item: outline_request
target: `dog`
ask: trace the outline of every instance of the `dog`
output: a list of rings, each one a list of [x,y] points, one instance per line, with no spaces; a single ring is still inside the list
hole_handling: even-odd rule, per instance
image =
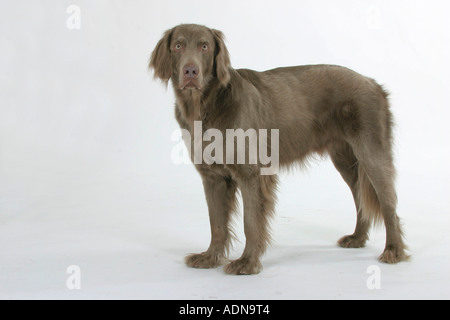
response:
[[[281,169],[306,162],[312,153],[327,154],[352,192],[356,208],[357,221],[354,233],[338,239],[338,245],[345,248],[359,248],[365,246],[371,225],[384,222],[386,233],[385,251],[378,257],[381,262],[392,264],[409,259],[401,224],[396,212],[397,197],[394,185],[395,169],[393,164],[392,141],[393,116],[390,111],[387,92],[373,80],[344,67],[331,65],[310,65],[279,68],[262,72],[232,68],[222,32],[204,26],[192,24],[183,24],[166,31],[152,53],[149,62],[149,68],[153,69],[154,77],[166,84],[171,80],[176,98],[175,115],[181,129],[192,134],[187,142],[198,143],[194,141],[194,128],[200,120],[202,133],[210,129],[219,130],[225,136],[228,129],[256,130],[261,129],[278,130],[279,135],[277,141],[268,140],[267,147],[273,154],[275,142],[279,150],[279,164]],[[262,270],[261,257],[270,242],[269,222],[274,213],[276,198],[277,174],[261,174],[261,169],[267,166],[260,161],[253,163],[207,163],[194,161],[195,167],[201,176],[210,218],[211,241],[208,249],[204,253],[188,255],[185,259],[186,265],[196,268],[213,268],[225,264],[224,271],[229,274],[257,274]],[[242,256],[237,260],[226,262],[233,234],[230,225],[230,220],[237,207],[236,193],[239,189],[242,194],[246,243]],[[203,151],[207,144],[201,141],[200,147]],[[228,148],[224,148],[223,153],[229,152]],[[250,149],[246,145],[247,156]],[[191,159],[195,154],[191,149]]]

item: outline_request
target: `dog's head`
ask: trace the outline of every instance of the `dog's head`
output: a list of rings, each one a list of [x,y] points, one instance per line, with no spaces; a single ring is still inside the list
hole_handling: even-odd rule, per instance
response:
[[[152,54],[150,59],[149,68],[154,70],[154,77],[160,79],[167,84],[168,80],[171,79],[175,87],[181,90],[201,90],[214,78],[218,79],[221,85],[226,86],[231,78],[229,73],[230,63],[229,55],[224,43],[224,37],[221,31],[210,29],[206,27],[198,25],[187,25],[183,24],[175,27],[165,32],[162,39],[158,43]]]

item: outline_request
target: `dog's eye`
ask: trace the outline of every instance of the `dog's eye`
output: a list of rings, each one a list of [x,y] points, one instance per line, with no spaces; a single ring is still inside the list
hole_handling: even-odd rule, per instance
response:
[[[207,52],[209,48],[207,44],[205,42],[202,46],[202,51]]]
[[[176,51],[178,51],[182,49],[182,45],[179,43],[177,43],[174,48],[175,48]]]

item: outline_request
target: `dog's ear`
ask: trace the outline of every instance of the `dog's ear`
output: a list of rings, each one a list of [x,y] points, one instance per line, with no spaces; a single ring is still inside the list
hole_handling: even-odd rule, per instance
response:
[[[230,71],[229,69],[231,66],[229,54],[224,42],[224,36],[222,32],[217,30],[211,29],[215,40],[216,49],[215,47],[215,73],[221,84],[221,85],[226,86],[230,80]]]
[[[172,75],[172,69],[170,48],[170,44],[172,36],[173,28],[165,32],[161,40],[157,44],[151,55],[149,65],[149,69],[153,69],[154,73],[154,78],[159,78],[167,85],[168,81]]]

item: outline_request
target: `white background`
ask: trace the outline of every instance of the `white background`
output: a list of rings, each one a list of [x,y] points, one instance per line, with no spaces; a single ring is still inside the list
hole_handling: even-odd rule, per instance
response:
[[[76,1],[1,1],[0,13],[0,299],[56,298],[61,299],[102,298],[195,299],[358,299],[450,298],[449,253],[449,114],[450,32],[447,1],[216,1],[105,1]],[[164,31],[180,23],[200,23],[225,32],[233,67],[263,70],[281,66],[322,63],[343,65],[375,79],[391,92],[392,110],[396,119],[395,151],[398,174],[399,214],[403,220],[412,261],[392,266],[378,263],[376,259],[384,248],[384,229],[373,231],[365,249],[341,249],[334,244],[339,237],[354,232],[355,212],[350,192],[328,159],[311,163],[308,172],[283,173],[273,231],[274,242],[263,258],[264,271],[257,276],[239,277],[226,275],[221,268],[206,270],[189,269],[183,263],[184,254],[204,251],[209,243],[209,222],[200,178],[191,165],[175,165],[171,160],[171,151],[175,144],[170,138],[177,126],[173,114],[174,94],[152,78],[147,69],[149,55]],[[67,269],[72,264],[81,268],[81,290],[70,290],[66,287]],[[76,4],[81,10],[81,29],[68,30],[66,8]],[[366,283],[370,275],[366,271],[373,264],[381,270],[381,289],[369,290]],[[241,213],[236,217],[235,228],[240,239],[234,247],[230,258],[238,258],[244,245]]]

